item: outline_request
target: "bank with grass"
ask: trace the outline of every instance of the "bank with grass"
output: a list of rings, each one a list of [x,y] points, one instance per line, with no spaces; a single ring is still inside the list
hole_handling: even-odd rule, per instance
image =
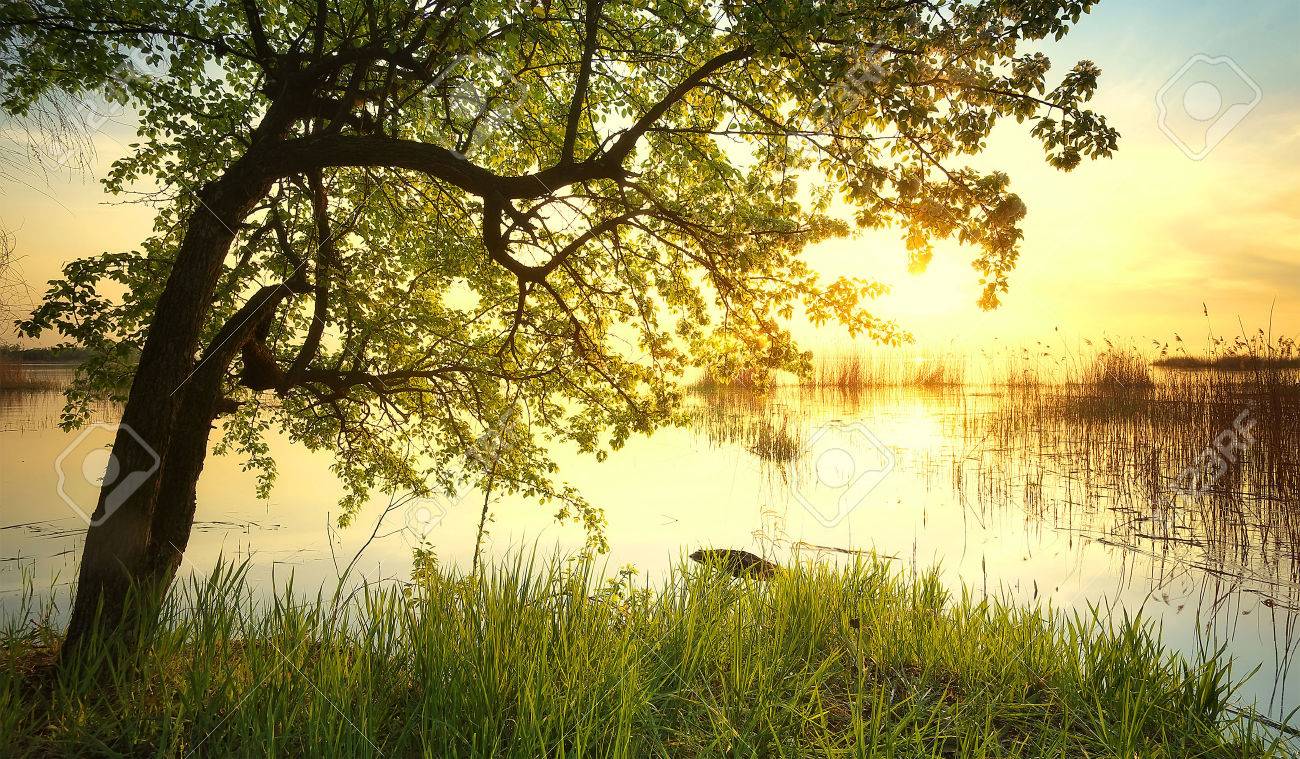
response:
[[[1289,755],[1277,736],[1232,708],[1232,675],[1225,661],[1186,662],[1162,647],[1155,632],[1137,620],[1086,618],[946,592],[933,573],[909,579],[882,563],[784,569],[769,581],[738,580],[706,567],[680,570],[657,585],[639,586],[628,575],[601,583],[578,565],[518,560],[470,579],[427,567],[412,585],[305,599],[288,590],[272,601],[257,601],[236,569],[176,588],[138,652],[115,662],[103,641],[92,644],[82,658],[57,667],[57,637],[47,625],[10,623],[0,643],[0,729],[8,755],[253,756],[970,756],[1256,757]]]

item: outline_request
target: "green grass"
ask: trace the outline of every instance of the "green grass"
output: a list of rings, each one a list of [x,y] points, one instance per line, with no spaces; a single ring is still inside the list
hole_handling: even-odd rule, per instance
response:
[[[237,571],[228,570],[174,592],[140,655],[111,666],[94,643],[80,663],[56,670],[50,632],[38,625],[13,627],[0,642],[0,730],[9,755],[200,756],[577,756],[1218,757],[1283,756],[1283,751],[1225,708],[1231,689],[1222,663],[1187,664],[1161,647],[1152,631],[1137,621],[1112,624],[946,594],[933,574],[910,582],[880,563],[784,570],[770,584],[729,579],[707,569],[677,572],[655,589],[599,585],[586,574],[519,560],[472,580],[430,570],[414,588],[373,590],[337,604],[321,597],[305,601],[286,590],[275,602],[255,603]]]

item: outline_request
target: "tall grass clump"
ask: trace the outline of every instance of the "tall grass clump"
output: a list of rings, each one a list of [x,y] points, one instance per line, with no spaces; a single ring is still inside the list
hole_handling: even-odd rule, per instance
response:
[[[1271,412],[1285,405],[1286,397],[1300,388],[1300,342],[1290,336],[1274,337],[1261,329],[1252,335],[1243,335],[1230,342],[1222,338],[1212,338],[1205,356],[1191,356],[1180,348],[1181,355],[1169,355],[1167,349],[1153,365],[1173,371],[1176,383],[1183,386],[1208,385],[1218,388],[1221,395],[1225,392],[1251,396],[1256,405],[1267,406]]]
[[[720,367],[706,367],[689,388],[697,392],[734,391],[764,392],[769,390],[777,383],[774,374],[769,370],[746,367],[742,368]]]
[[[61,384],[35,375],[27,368],[21,357],[15,355],[0,353],[0,392],[37,392],[58,389]]]
[[[26,354],[33,351],[21,349],[17,346],[0,345],[0,392],[22,393],[27,392],[41,392],[63,389],[64,383],[32,371],[26,360]],[[38,354],[44,355],[45,351],[39,351]]]
[[[733,579],[709,568],[680,568],[658,585],[636,587],[627,574],[605,583],[588,569],[516,558],[473,578],[430,569],[409,589],[370,587],[343,602],[281,594],[270,603],[255,603],[239,572],[220,570],[173,593],[136,654],[114,661],[101,640],[56,669],[50,633],[36,626],[11,627],[0,641],[0,723],[9,756],[96,755],[167,756],[698,756],[1099,757],[1284,756],[1284,747],[1229,710],[1233,686],[1221,660],[1187,663],[1162,648],[1152,630],[1137,620],[1109,622],[945,592],[934,573],[910,580],[879,563],[865,561],[846,567],[804,566],[784,570],[768,583]]]
[[[1018,348],[980,349],[977,354],[983,359],[983,373],[988,386],[1015,389],[1033,389],[1058,384],[1066,369],[1069,356],[1056,351],[1040,340],[1031,345],[1026,345]]]
[[[850,353],[820,357],[815,361],[812,372],[801,384],[807,388],[847,392],[884,387],[941,388],[961,385],[964,380],[964,366],[960,357],[951,355],[918,355],[901,353],[881,354]]]
[[[1167,347],[1153,364],[1165,368],[1189,370],[1242,371],[1265,369],[1295,370],[1300,368],[1300,344],[1295,337],[1283,336],[1275,337],[1261,328],[1252,334],[1239,336],[1230,342],[1221,336],[1209,339],[1205,355],[1191,355],[1182,347],[1181,338],[1176,338],[1177,348],[1171,356]]]
[[[1247,371],[1157,371],[1148,386],[1141,381],[1081,382],[1029,391],[1010,387],[998,409],[967,421],[962,434],[971,445],[986,439],[1003,460],[1014,458],[1072,488],[1080,485],[1083,503],[1103,497],[1114,511],[1135,516],[1113,526],[1135,546],[1178,543],[1203,555],[1196,559],[1234,574],[1259,572],[1282,581],[1279,590],[1293,587],[1299,560],[1294,549],[1300,534],[1300,373],[1261,368]],[[1125,376],[1123,368],[1111,376]]]
[[[715,445],[739,445],[764,462],[783,463],[797,460],[804,451],[803,427],[789,409],[771,402],[764,396],[742,390],[718,389],[709,394],[706,400],[692,408],[691,427]]]
[[[22,363],[18,360],[11,356],[0,353],[0,388],[8,388],[13,387],[23,380],[25,374]]]
[[[1154,385],[1150,362],[1135,349],[1109,346],[1106,350],[1099,353],[1085,366],[1075,384],[1088,391],[1103,394],[1108,392],[1150,388]]]

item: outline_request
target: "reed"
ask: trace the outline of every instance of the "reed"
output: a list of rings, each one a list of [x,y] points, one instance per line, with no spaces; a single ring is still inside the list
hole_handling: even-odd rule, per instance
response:
[[[20,355],[13,353],[0,352],[0,392],[41,392],[62,389],[63,383],[37,376],[30,370]]]
[[[799,383],[805,388],[848,392],[883,387],[909,387],[932,389],[960,386],[964,380],[964,366],[960,357],[946,354],[934,355],[918,355],[903,353],[850,353],[820,357],[815,363],[811,374]]]
[[[1087,392],[1102,394],[1149,388],[1154,386],[1150,362],[1135,349],[1109,346],[1107,349],[1097,354],[1084,367],[1078,378],[1072,380],[1070,384],[1081,386]]]
[[[1187,370],[1243,371],[1300,369],[1300,343],[1296,338],[1285,336],[1275,337],[1259,328],[1255,333],[1238,337],[1229,343],[1225,338],[1210,338],[1204,355],[1190,355],[1182,345],[1181,338],[1176,338],[1176,347],[1171,356],[1167,346],[1153,365],[1165,368]]]
[[[963,432],[972,445],[985,439],[998,460],[987,471],[1009,471],[1003,461],[1018,462],[1011,470],[1068,473],[1068,487],[1088,503],[1103,497],[1110,511],[1131,516],[1108,525],[1106,532],[1133,545],[1174,541],[1194,546],[1210,564],[1232,575],[1259,571],[1289,583],[1300,566],[1294,551],[1300,535],[1300,374],[1262,370],[1245,372],[1180,372],[1154,378],[1150,385],[1132,381],[1075,383],[1059,387],[1009,390],[992,411],[963,420]]]
[[[771,388],[775,383],[775,378],[771,372],[752,369],[741,369],[730,373],[726,373],[715,368],[708,368],[689,386],[693,391],[704,392],[723,390],[762,392]]]
[[[286,756],[952,756],[975,757],[1104,756],[1284,756],[1287,748],[1230,707],[1234,687],[1229,665],[1215,656],[1189,663],[1168,652],[1142,620],[1062,613],[944,591],[934,573],[908,578],[870,560],[839,568],[808,564],[784,570],[769,582],[738,581],[709,569],[681,567],[657,586],[636,586],[627,575],[606,583],[589,567],[514,558],[475,578],[431,569],[407,589],[369,587],[345,601],[296,597],[289,588],[268,603],[255,602],[239,570],[220,569],[173,592],[137,654],[115,661],[101,640],[58,669],[43,665],[56,655],[47,628],[12,625],[0,638],[0,726],[9,755]]]
[[[1217,576],[1280,583],[1267,595],[1271,603],[1300,608],[1294,581],[1300,562],[1293,546],[1300,544],[1300,382],[1300,372],[1262,365],[1247,371],[1170,371],[1152,368],[1137,349],[1106,345],[1100,353],[1065,356],[1038,351],[1017,356],[1009,366],[1026,370],[990,387],[950,389],[926,400],[958,450],[972,453],[952,463],[955,486],[989,509],[1021,502],[1029,512],[1070,502],[1069,513],[1042,514],[1139,551],[1178,551],[1180,560],[1212,568]],[[803,462],[809,452],[802,439],[786,440],[808,428],[828,410],[867,418],[895,406],[896,394],[915,393],[911,387],[857,387],[854,377],[830,379],[830,390],[780,387],[758,395],[739,392],[701,397],[706,405],[696,411],[695,426],[715,442],[741,445],[775,467],[772,475],[788,476],[790,464]],[[1054,497],[1042,499],[1045,481]],[[1050,372],[1064,380],[1043,379]]]
[[[691,411],[691,427],[715,445],[739,445],[766,463],[785,463],[794,461],[804,454],[803,426],[789,409],[768,402],[764,396],[730,388],[720,388],[708,393]]]
[[[7,388],[15,386],[23,381],[25,373],[21,362],[13,357],[4,354],[0,354],[0,388]]]

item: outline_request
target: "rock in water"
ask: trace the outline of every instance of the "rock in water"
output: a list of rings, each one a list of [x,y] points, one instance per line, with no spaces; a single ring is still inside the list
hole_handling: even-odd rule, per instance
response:
[[[780,567],[776,564],[750,552],[736,549],[702,549],[690,554],[689,558],[699,563],[719,566],[723,570],[738,578],[770,579]]]

